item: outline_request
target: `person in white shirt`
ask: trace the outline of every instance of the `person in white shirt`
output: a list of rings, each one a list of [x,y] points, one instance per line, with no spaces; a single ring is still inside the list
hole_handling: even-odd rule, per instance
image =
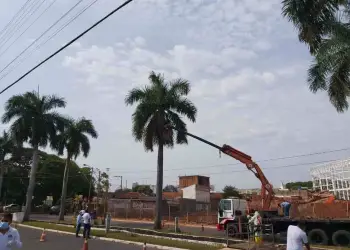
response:
[[[77,217],[76,224],[76,237],[79,237],[79,233],[82,225],[83,219],[83,217],[82,217],[85,212],[84,210],[81,210],[78,215]]]
[[[22,241],[21,243],[19,232],[14,228],[10,226],[12,222],[12,214],[10,213],[5,213],[0,223],[0,250],[9,250],[15,248],[22,248]]]
[[[305,245],[305,247],[309,250],[310,250],[310,245],[309,245],[307,236],[304,230],[305,230],[306,226],[304,221],[299,221],[297,226],[291,225],[288,227],[287,234],[287,250],[303,250],[303,246]]]
[[[90,238],[91,222],[91,217],[88,211],[85,211],[85,212],[82,217],[83,221],[84,230],[83,231],[83,237],[86,238]]]

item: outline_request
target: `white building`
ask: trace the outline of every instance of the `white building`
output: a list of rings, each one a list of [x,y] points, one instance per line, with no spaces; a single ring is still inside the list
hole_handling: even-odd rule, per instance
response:
[[[345,160],[336,161],[329,163],[316,166],[310,169],[310,174],[312,178],[313,184],[313,189],[318,189],[322,191],[329,191],[333,193],[338,199],[350,200],[350,159]]]
[[[199,185],[194,184],[194,185],[189,186],[182,189],[183,193],[182,192],[182,197],[185,199],[193,199],[197,201],[197,202],[206,203],[210,203],[210,189],[207,187]]]

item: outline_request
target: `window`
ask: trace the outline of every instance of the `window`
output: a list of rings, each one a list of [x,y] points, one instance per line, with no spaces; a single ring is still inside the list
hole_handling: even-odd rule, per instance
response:
[[[231,200],[221,200],[220,203],[220,209],[223,210],[230,210],[231,212],[232,208]]]

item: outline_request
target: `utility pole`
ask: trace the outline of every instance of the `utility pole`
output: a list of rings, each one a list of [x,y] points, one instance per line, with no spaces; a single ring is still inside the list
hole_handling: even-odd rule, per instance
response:
[[[106,171],[107,176],[106,183],[105,191],[104,206],[104,214],[106,214],[107,210],[107,202],[109,190],[110,183],[109,180],[109,172],[110,168],[107,168]]]
[[[123,181],[122,176],[115,176],[113,177],[120,178],[121,179],[120,186],[121,192],[123,189],[122,187],[123,185],[122,179]]]

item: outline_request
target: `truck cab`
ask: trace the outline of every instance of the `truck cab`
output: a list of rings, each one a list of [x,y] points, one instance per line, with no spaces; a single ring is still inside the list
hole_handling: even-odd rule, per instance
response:
[[[246,215],[247,207],[247,202],[245,199],[241,199],[236,197],[228,197],[230,198],[220,200],[218,210],[218,214],[217,229],[219,230],[223,230],[226,228],[226,224],[231,223],[237,221],[237,218],[241,216],[245,216]]]

